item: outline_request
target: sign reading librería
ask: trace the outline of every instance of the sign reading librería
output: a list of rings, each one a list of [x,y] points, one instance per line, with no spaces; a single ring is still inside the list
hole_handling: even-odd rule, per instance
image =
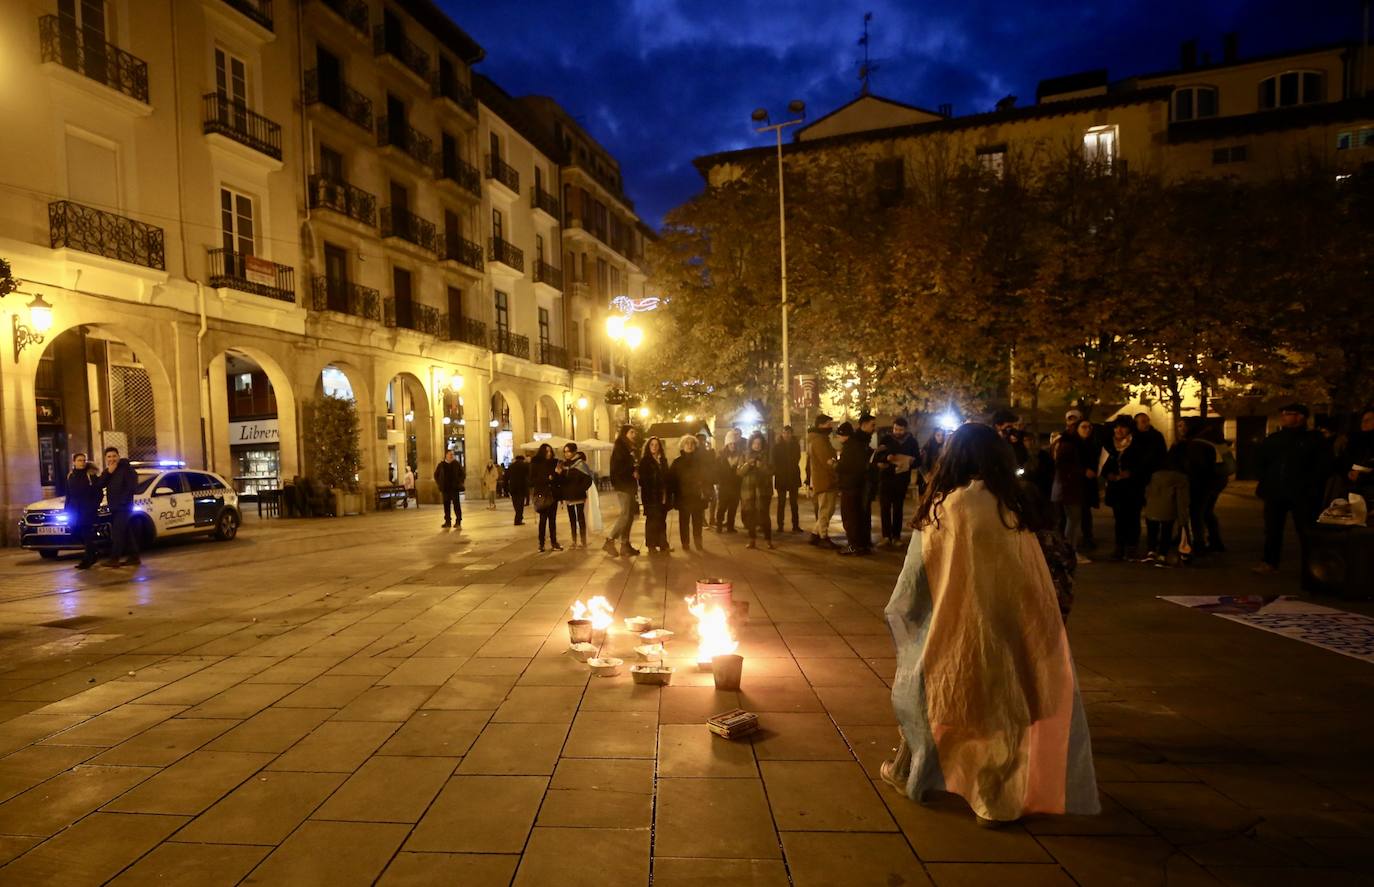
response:
[[[235,422],[229,422],[229,442],[231,446],[253,444],[279,444],[279,430],[277,420],[273,418]]]

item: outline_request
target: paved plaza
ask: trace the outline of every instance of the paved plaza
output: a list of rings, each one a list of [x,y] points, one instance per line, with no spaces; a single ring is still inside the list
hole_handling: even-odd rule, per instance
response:
[[[1247,569],[1258,557],[1257,504],[1240,489],[1222,500],[1232,553],[1186,571],[1108,563],[1083,567],[1070,633],[1091,726],[1104,811],[1098,818],[1034,818],[1001,831],[980,830],[961,802],[911,803],[877,779],[896,737],[888,690],[895,660],[881,613],[902,560],[897,551],[862,560],[824,554],[786,533],[775,552],[745,550],[746,536],[706,534],[707,554],[610,560],[597,549],[536,555],[533,526],[510,527],[509,512],[470,507],[462,532],[441,531],[437,508],[337,520],[248,520],[237,542],[176,544],[153,551],[137,571],[74,570],[12,550],[0,554],[0,885],[596,885],[779,887],[783,885],[1355,885],[1374,879],[1374,666],[1155,599],[1154,595],[1296,591],[1295,551],[1278,577],[1253,577]],[[617,607],[609,648],[634,659],[619,617],[644,614],[679,632],[672,687],[635,686],[628,675],[603,680],[566,654],[568,604],[600,593]],[[684,598],[699,576],[731,577],[737,598],[751,602],[741,692],[717,692],[692,663]],[[759,713],[762,731],[732,743],[707,732],[705,718],[739,706]]]

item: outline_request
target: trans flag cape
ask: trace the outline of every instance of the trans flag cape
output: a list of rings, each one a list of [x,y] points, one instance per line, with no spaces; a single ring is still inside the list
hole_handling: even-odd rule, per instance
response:
[[[897,669],[892,691],[894,710],[912,758],[905,793],[916,800],[928,789],[962,795],[980,817],[1007,822],[1032,813],[1094,814],[1100,811],[1088,732],[1068,642],[1048,569],[1034,533],[1011,530],[1002,523],[995,497],[977,480],[944,499],[938,522],[913,535],[903,569],[885,612],[897,649]]]

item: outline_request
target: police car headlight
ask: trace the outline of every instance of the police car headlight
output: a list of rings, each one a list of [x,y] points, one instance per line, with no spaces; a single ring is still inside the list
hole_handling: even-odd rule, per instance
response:
[[[65,512],[59,512],[54,515],[55,522],[59,524],[67,524],[70,520],[70,515]]]

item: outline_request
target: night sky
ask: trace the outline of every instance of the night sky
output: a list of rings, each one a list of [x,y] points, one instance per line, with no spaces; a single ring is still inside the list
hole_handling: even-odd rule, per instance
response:
[[[870,53],[879,66],[872,80],[873,93],[931,109],[949,101],[957,115],[985,111],[1008,93],[1031,105],[1038,79],[1105,66],[1112,79],[1176,67],[1180,41],[1197,37],[1200,50],[1220,59],[1223,32],[1238,31],[1241,57],[1359,38],[1361,0],[1028,0],[1022,3],[961,0],[557,0],[483,3],[437,0],[486,49],[488,58],[476,68],[514,94],[541,93],[554,97],[620,160],[628,191],[644,220],[657,228],[665,211],[700,191],[702,183],[690,160],[698,155],[765,143],[750,127],[749,114],[765,105],[781,120],[788,99],[803,98],[813,120],[856,96],[864,12],[872,12]]]

